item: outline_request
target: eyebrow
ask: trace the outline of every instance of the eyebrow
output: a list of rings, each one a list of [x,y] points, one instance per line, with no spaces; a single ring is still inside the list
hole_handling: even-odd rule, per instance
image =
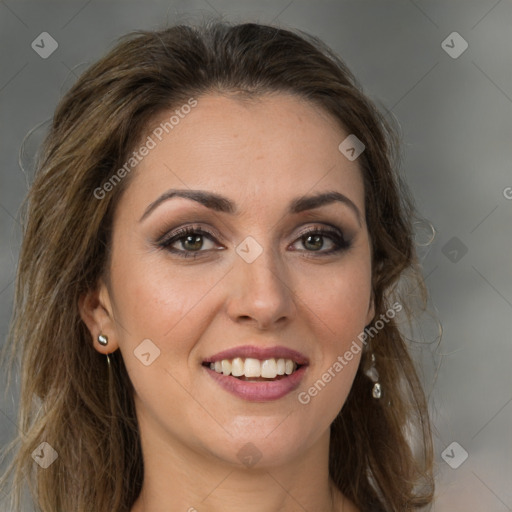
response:
[[[148,206],[139,220],[140,223],[146,218],[161,204],[173,198],[178,197],[189,199],[201,204],[208,208],[221,213],[236,214],[240,213],[237,207],[231,200],[224,196],[211,192],[201,190],[183,189],[170,189],[164,193]],[[288,214],[295,214],[314,209],[337,202],[344,204],[353,210],[361,226],[361,213],[353,201],[339,192],[335,191],[327,191],[313,195],[297,197],[290,202],[288,210]]]

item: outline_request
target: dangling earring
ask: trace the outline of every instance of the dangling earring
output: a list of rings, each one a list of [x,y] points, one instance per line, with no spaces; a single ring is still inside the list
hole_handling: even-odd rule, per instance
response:
[[[370,357],[371,357],[371,366],[364,372],[370,379],[374,384],[372,390],[372,396],[376,399],[380,399],[382,395],[382,390],[381,385],[378,381],[379,379],[379,375],[377,370],[375,366],[375,360],[376,362],[375,354],[372,353]]]
[[[99,334],[97,338],[99,344],[103,346],[106,346],[108,343],[108,338],[106,335],[100,334]],[[106,354],[107,362],[110,369],[110,360],[108,354]]]
[[[108,343],[108,337],[102,334],[99,334],[97,339],[99,344],[103,346],[106,346]]]

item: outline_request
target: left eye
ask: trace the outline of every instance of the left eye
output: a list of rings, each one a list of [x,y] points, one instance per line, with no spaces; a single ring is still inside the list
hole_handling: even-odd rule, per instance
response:
[[[331,254],[347,248],[349,247],[349,243],[345,241],[342,235],[336,231],[332,230],[323,230],[315,229],[303,233],[295,243],[301,242],[308,252],[319,252],[322,254]],[[326,239],[330,241],[330,246],[327,250],[321,251],[324,247],[324,240]]]

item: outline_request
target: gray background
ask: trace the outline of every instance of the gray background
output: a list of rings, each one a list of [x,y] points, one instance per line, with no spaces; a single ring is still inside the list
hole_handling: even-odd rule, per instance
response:
[[[456,1],[313,1],[299,0],[241,2],[222,0],[124,2],[92,0],[61,2],[0,0],[0,340],[4,341],[12,308],[13,286],[20,237],[17,210],[26,191],[34,154],[57,102],[87,64],[102,56],[119,36],[131,30],[160,28],[169,23],[222,14],[227,20],[271,22],[301,29],[320,37],[341,55],[371,98],[401,124],[403,140],[403,169],[421,212],[435,226],[436,236],[430,246],[422,246],[429,237],[427,229],[419,225],[419,249],[431,297],[432,318],[424,317],[417,332],[428,343],[416,346],[414,353],[420,363],[435,428],[437,493],[434,512],[478,511],[494,512],[512,511],[512,371],[511,317],[512,311],[512,171],[512,3],[506,0]],[[0,440],[4,445],[15,433],[17,395],[15,389],[0,404]],[[42,59],[30,46],[40,33],[48,31],[60,46],[48,59]],[[443,50],[442,42],[456,30],[470,46],[456,59]],[[27,173],[23,174],[17,158],[23,139],[34,127],[20,160]],[[443,325],[442,340],[436,339],[437,320]],[[462,458],[465,450],[469,456],[457,469],[453,469]],[[446,43],[459,50],[458,41]]]

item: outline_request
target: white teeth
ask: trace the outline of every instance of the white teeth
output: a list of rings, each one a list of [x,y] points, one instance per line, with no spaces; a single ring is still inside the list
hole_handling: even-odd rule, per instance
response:
[[[297,369],[297,365],[293,360],[281,358],[277,359],[273,358],[260,361],[254,358],[244,358],[237,357],[232,360],[224,359],[214,363],[210,363],[209,367],[217,373],[221,373],[227,376],[231,375],[235,377],[239,377],[244,376],[250,378],[256,378],[260,377],[273,379],[280,375],[290,375]]]
[[[247,358],[245,361],[244,368],[244,375],[247,377],[260,377],[261,375],[261,364],[259,360],[251,358]]]
[[[269,360],[264,360],[261,364],[261,377],[268,378],[275,378],[277,375],[277,364],[275,359],[267,359]]]
[[[236,358],[232,360],[232,367],[231,374],[236,377],[244,375],[244,362],[242,358]]]
[[[225,375],[229,375],[231,374],[232,366],[231,362],[228,360],[223,360],[221,361],[222,373]]]

